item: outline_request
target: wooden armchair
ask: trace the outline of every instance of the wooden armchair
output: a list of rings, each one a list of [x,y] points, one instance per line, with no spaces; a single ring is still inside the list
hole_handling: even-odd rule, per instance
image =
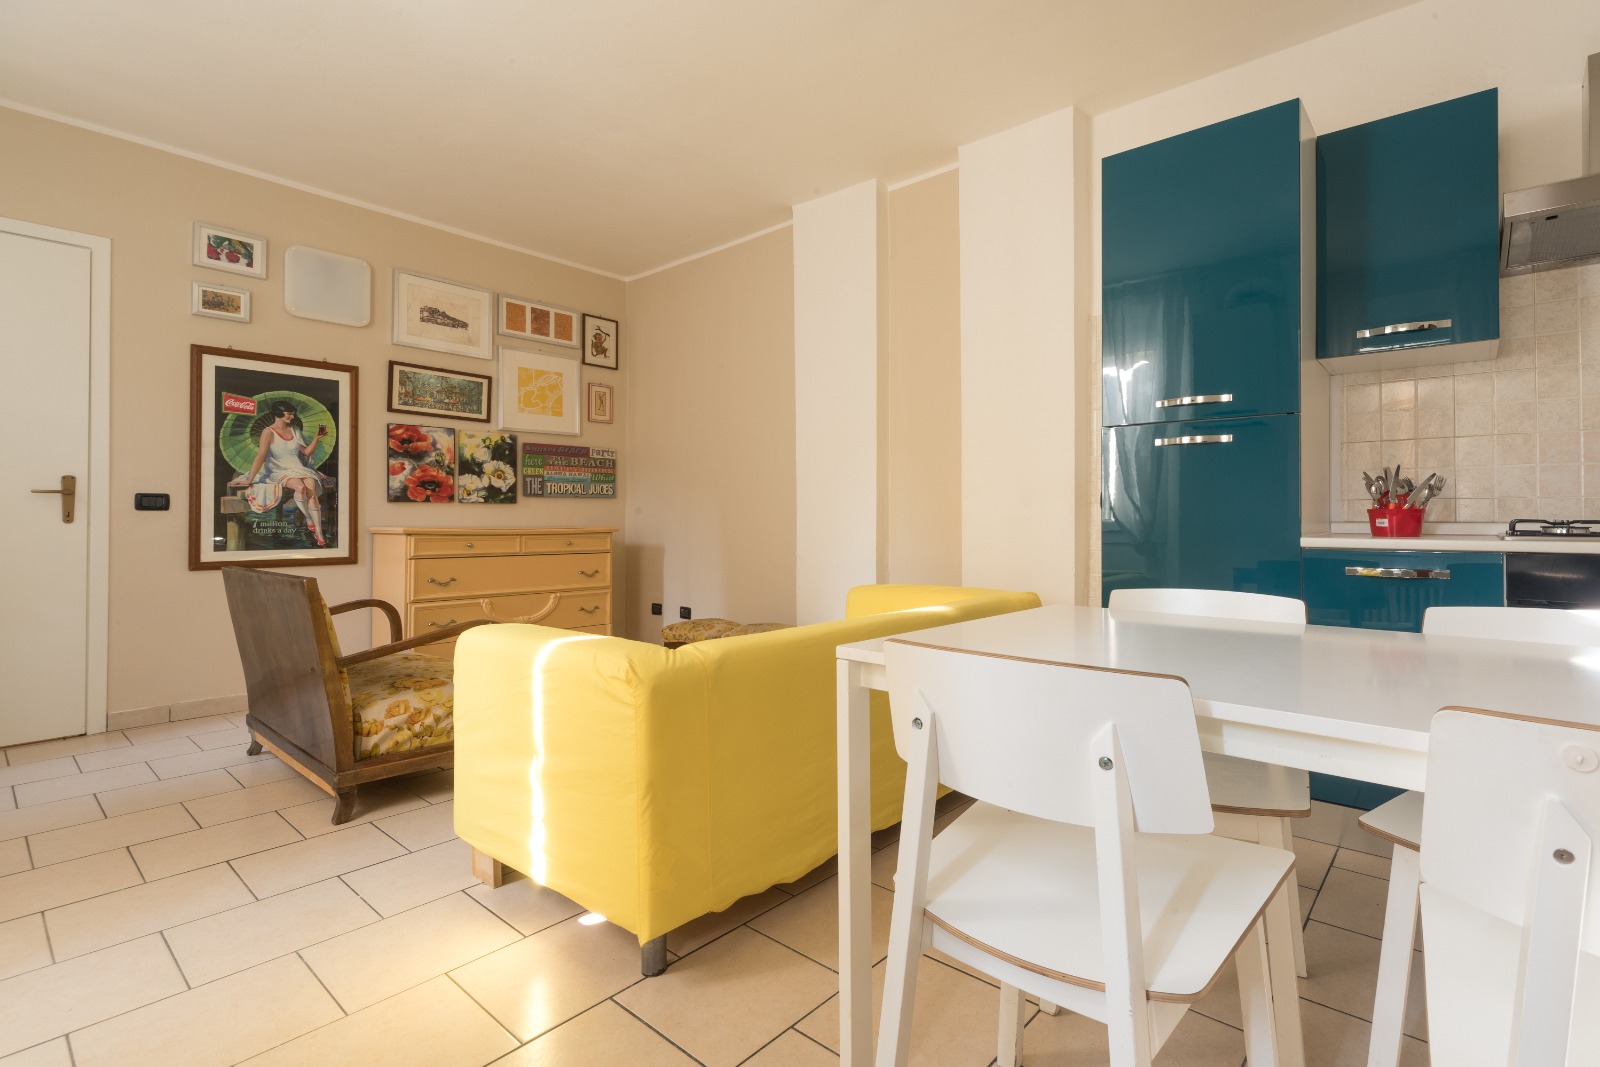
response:
[[[411,651],[421,646],[450,639],[484,620],[454,624],[423,637],[401,640],[402,624],[396,608],[381,600],[364,599],[328,607],[313,578],[230,566],[221,572],[247,685],[247,722],[253,754],[267,748],[337,799],[332,823],[346,822],[353,813],[357,785],[449,765],[454,761],[452,661]],[[392,642],[347,656],[340,653],[332,615],[360,608],[378,609],[389,619]]]

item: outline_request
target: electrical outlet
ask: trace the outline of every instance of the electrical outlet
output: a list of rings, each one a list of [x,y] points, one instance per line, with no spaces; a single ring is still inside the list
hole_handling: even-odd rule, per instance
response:
[[[692,618],[692,611],[690,607],[684,606],[680,606],[679,611],[679,619],[688,620]]]
[[[661,603],[656,602],[652,602],[651,607],[651,614],[654,616],[661,616],[663,612],[663,607]]]

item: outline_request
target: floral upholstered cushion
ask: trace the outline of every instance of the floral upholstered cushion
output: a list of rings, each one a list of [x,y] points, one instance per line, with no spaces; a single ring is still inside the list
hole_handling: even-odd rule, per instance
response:
[[[357,759],[450,743],[453,739],[453,686],[450,663],[411,651],[405,651],[348,667],[347,673],[352,705]]]
[[[663,642],[669,644],[682,644],[718,638],[725,636],[740,624],[731,620],[716,618],[700,618],[673,623],[663,628],[662,633]]]
[[[769,632],[776,630],[790,628],[789,624],[766,622],[768,623],[757,623],[745,624],[735,627],[723,636],[732,637]]]

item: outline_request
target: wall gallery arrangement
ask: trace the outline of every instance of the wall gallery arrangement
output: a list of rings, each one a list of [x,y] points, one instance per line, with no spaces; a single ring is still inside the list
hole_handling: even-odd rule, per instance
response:
[[[614,384],[582,380],[582,365],[617,370],[620,329],[616,320],[396,268],[393,275],[392,343],[477,359],[495,359],[495,334],[581,350],[571,356],[499,346],[497,373],[483,374],[389,360],[387,410],[429,420],[388,424],[386,437],[387,501],[410,503],[514,504],[521,497],[615,498],[616,450],[522,441],[512,431],[579,436],[584,423],[614,423]],[[357,367],[193,344],[191,351],[190,569],[356,563]],[[294,245],[284,252],[284,308],[290,315],[357,328],[370,324],[371,266],[361,259]],[[264,237],[199,222],[193,224],[192,262],[199,267],[266,279],[268,244]],[[250,324],[251,291],[193,280],[191,313]],[[499,425],[498,431],[433,424],[436,419]]]
[[[191,347],[190,570],[213,569],[228,565],[261,566],[355,563],[358,367],[196,345]]]

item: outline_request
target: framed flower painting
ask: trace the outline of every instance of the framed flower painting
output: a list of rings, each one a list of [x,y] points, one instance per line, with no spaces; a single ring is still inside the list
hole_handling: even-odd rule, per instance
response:
[[[517,499],[517,438],[513,434],[462,430],[459,435],[459,452],[456,484],[458,502],[464,503],[514,504]]]
[[[456,432],[455,428],[410,424],[388,424],[387,499],[391,502],[448,503],[455,501]]]

